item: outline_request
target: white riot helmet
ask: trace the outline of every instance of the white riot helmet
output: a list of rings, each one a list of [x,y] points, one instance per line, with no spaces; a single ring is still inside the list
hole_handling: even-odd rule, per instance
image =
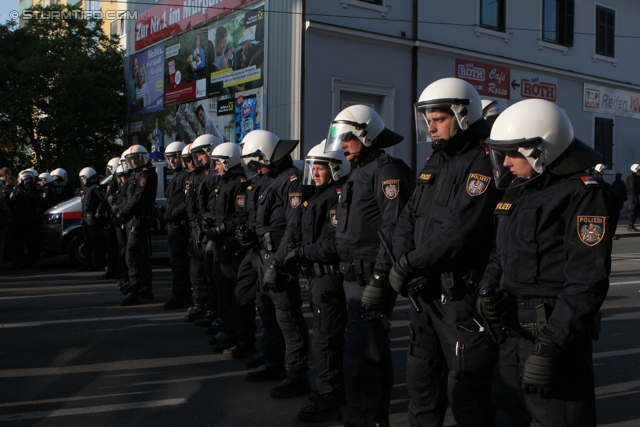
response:
[[[116,176],[121,177],[119,176],[129,175],[129,172],[121,165],[119,165],[114,173]]]
[[[186,144],[180,141],[174,141],[167,145],[165,149],[164,156],[167,166],[167,167],[171,168],[171,164],[170,159],[172,157],[178,157],[179,160],[181,160],[181,155],[183,150],[186,146]]]
[[[482,99],[482,113],[485,120],[492,126],[497,118],[506,108],[504,105],[499,102],[494,100]]]
[[[606,169],[608,169],[607,166],[601,163],[600,163],[596,165],[594,169],[596,173],[603,174]]]
[[[18,177],[18,181],[19,183],[23,183],[28,180],[30,180],[29,182],[33,181],[35,177],[32,172],[28,169],[27,169],[20,172],[19,171]]]
[[[469,129],[473,124],[476,129],[476,134],[482,138],[489,136],[489,126],[483,118],[482,104],[479,94],[471,84],[459,78],[443,78],[432,83],[425,88],[415,106],[416,134],[418,143],[432,142],[434,150],[445,148],[455,136]],[[449,140],[442,139],[433,140],[429,131],[429,122],[428,113],[444,112],[453,116]]]
[[[640,168],[640,164],[636,163],[635,163],[631,165],[630,170],[635,173],[638,172],[639,168]]]
[[[221,141],[213,135],[209,134],[203,134],[195,139],[191,145],[190,150],[194,162],[194,166],[197,168],[203,167],[209,164],[209,160],[202,160],[198,158],[201,157],[197,154],[203,152],[208,155],[213,149],[215,147],[220,144]]]
[[[30,171],[34,178],[39,176],[39,174],[35,168],[28,168],[25,170]]]
[[[225,172],[230,170],[232,168],[242,164],[241,151],[240,147],[236,144],[232,142],[227,142],[221,144],[214,148],[213,152],[210,155],[212,162],[219,161],[223,166]]]
[[[540,99],[529,99],[517,103],[506,109],[497,119],[493,126],[490,137],[485,142],[489,148],[497,187],[506,189],[517,177],[512,174],[509,167],[504,166],[506,154],[510,157],[523,156],[535,171],[531,177],[519,180],[520,185],[546,171],[557,175],[561,175],[583,171],[597,163],[601,158],[600,154],[575,138],[571,122],[565,113],[556,105],[548,101]]]
[[[253,170],[255,167],[255,162],[269,167],[274,163],[280,161],[292,152],[298,144],[299,140],[282,140],[277,135],[265,130],[255,130],[250,132],[243,138],[242,157],[247,165]]]
[[[133,170],[145,166],[149,161],[149,156],[148,152],[144,146],[140,145],[133,145],[126,150],[125,149],[124,155],[125,161],[128,169]]]
[[[112,157],[108,162],[106,169],[106,175],[108,176],[114,173],[117,168],[120,164],[120,157]]]
[[[342,142],[347,141],[354,136],[366,147],[370,147],[375,143],[376,147],[383,148],[390,147],[399,143],[405,138],[386,128],[382,119],[374,109],[368,106],[358,104],[347,107],[338,114],[331,123],[328,136],[326,140],[325,152],[332,152],[342,150],[341,146]]]
[[[53,183],[53,178],[49,173],[45,172],[43,173],[41,173],[38,177],[43,183],[43,185],[47,185],[48,184]]]
[[[67,173],[64,169],[60,168],[57,168],[49,173],[53,176],[54,180],[60,180],[64,182],[68,181],[67,180]]]
[[[180,155],[182,158],[182,167],[186,170],[191,171],[194,169],[193,164],[193,158],[191,155],[191,146],[193,143],[187,145],[182,149],[182,153]],[[191,166],[190,168],[188,162],[191,162]]]
[[[329,167],[331,174],[331,181],[336,181],[350,172],[350,164],[346,159],[342,151],[325,152],[326,140],[323,140],[321,143],[313,147],[308,153],[305,159],[303,185],[316,185],[314,178],[314,166],[319,166]]]
[[[87,185],[91,182],[97,182],[99,178],[97,173],[93,168],[89,167],[84,167],[79,173],[79,177],[83,185]]]

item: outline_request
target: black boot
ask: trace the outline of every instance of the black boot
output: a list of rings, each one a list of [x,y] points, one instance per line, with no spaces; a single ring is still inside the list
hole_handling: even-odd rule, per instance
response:
[[[222,331],[224,327],[224,322],[222,318],[216,318],[209,326],[205,332],[206,335],[215,335]]]
[[[265,364],[265,355],[264,350],[259,350],[259,351],[252,355],[250,359],[247,362],[245,366],[249,368],[255,368]]]
[[[166,310],[172,310],[177,309],[184,308],[188,307],[188,303],[186,299],[184,298],[176,298],[175,296],[170,299],[171,300],[166,301],[163,307]]]
[[[126,296],[121,302],[121,306],[130,306],[140,304],[140,298],[136,292],[130,291]]]
[[[209,327],[217,318],[217,312],[210,310],[208,310],[203,318],[198,320],[195,322],[196,326],[205,327]]]
[[[270,391],[270,395],[274,398],[289,398],[309,394],[310,390],[310,384],[307,373],[307,372],[295,374],[289,372],[283,381],[282,381]]]
[[[327,403],[317,402],[312,405],[307,406],[301,409],[298,414],[298,419],[303,422],[310,423],[315,423],[329,421],[337,421],[342,420],[342,412],[340,402],[333,402]]]
[[[186,322],[192,323],[201,318],[204,317],[204,312],[202,309],[202,307],[197,304],[191,307],[190,307],[187,314],[184,318]]]
[[[255,351],[255,345],[252,343],[241,341],[234,346],[230,348],[224,350],[223,353],[226,356],[238,359],[243,359],[251,356]]]
[[[244,379],[249,382],[281,381],[286,375],[286,369],[282,366],[276,366],[268,365],[264,364],[253,371],[246,374]]]

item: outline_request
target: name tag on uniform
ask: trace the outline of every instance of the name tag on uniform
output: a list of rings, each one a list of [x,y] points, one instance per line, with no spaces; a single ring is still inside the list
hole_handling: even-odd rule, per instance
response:
[[[503,202],[499,202],[501,203],[498,203],[495,209],[495,211],[509,211],[512,209],[513,205],[512,203]]]

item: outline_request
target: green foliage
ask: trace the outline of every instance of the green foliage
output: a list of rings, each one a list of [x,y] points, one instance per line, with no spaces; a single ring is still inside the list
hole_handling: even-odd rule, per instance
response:
[[[72,178],[86,165],[102,171],[109,158],[120,154],[122,148],[113,142],[122,135],[122,124],[125,111],[124,88],[123,52],[116,39],[109,38],[103,31],[101,20],[32,18],[23,27],[17,29],[14,24],[0,25],[0,56],[4,60],[0,72],[0,166],[10,166],[16,171],[33,165],[39,172],[62,166]],[[33,10],[62,11],[75,9],[65,5],[54,5],[44,8],[34,6]]]

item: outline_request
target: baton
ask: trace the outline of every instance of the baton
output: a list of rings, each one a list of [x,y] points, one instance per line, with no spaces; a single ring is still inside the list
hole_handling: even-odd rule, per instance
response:
[[[378,236],[383,247],[383,248],[389,257],[393,264],[396,264],[397,260],[392,251],[390,246],[383,233],[381,229],[378,232]],[[418,300],[410,293],[408,293],[408,297],[416,313],[420,313],[423,311],[421,306]]]

